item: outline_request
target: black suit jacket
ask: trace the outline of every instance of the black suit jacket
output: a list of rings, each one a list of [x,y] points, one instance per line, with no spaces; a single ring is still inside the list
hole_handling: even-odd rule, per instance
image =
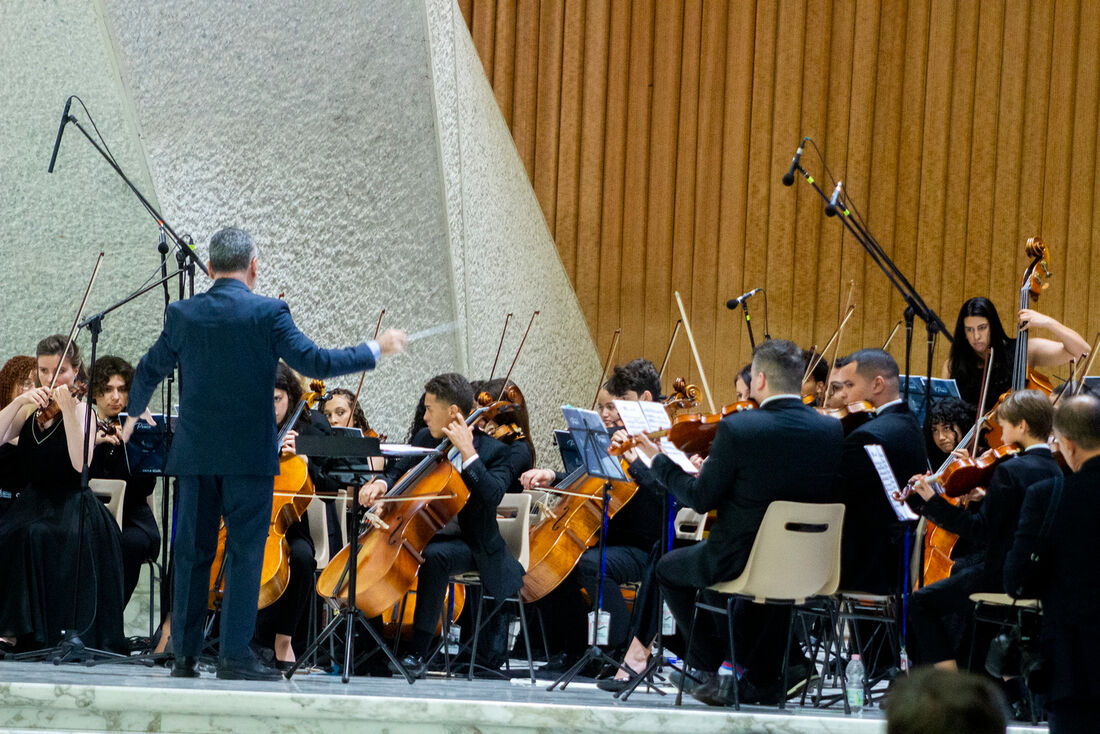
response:
[[[1027,489],[1014,541],[1005,561],[1004,590],[1014,597],[1019,589],[1024,597],[1038,597],[1043,604],[1042,645],[1045,659],[1052,664],[1053,681],[1047,703],[1065,700],[1092,703],[1100,696],[1100,670],[1095,663],[1100,657],[1100,637],[1097,633],[1097,624],[1100,619],[1100,565],[1095,562],[1096,537],[1100,529],[1100,456],[1087,461],[1076,473],[1064,478],[1064,489],[1044,545],[1038,549],[1038,537],[1052,494],[1053,480],[1045,480]],[[1029,558],[1035,550],[1040,553],[1037,569]]]
[[[479,457],[461,472],[461,477],[471,495],[457,517],[461,537],[470,547],[483,583],[489,594],[499,599],[514,595],[521,588],[524,571],[518,561],[513,557],[499,531],[495,510],[516,476],[516,465],[507,446],[479,431],[474,430],[474,447]],[[389,486],[393,487],[403,474],[419,462],[414,458],[406,458],[395,463],[385,471],[384,478]],[[410,443],[420,447],[437,447],[441,441],[432,437],[428,428],[422,428]]]
[[[720,421],[710,453],[697,477],[688,474],[664,455],[656,456],[651,469],[651,474],[683,504],[699,512],[717,511],[717,519],[704,545],[700,570],[703,583],[710,584],[734,578],[743,570],[765,512],[771,502],[781,500],[824,503],[833,500],[833,480],[841,456],[843,433],[839,421],[819,414],[796,398],[783,398],[769,402],[759,409],[728,415]]]
[[[922,512],[928,519],[950,532],[979,544],[982,548],[980,591],[1001,593],[1003,588],[1003,570],[1006,555],[1012,545],[1026,489],[1032,484],[1061,475],[1061,469],[1052,457],[1049,448],[1042,446],[1012,457],[999,464],[993,474],[986,492],[975,513],[951,504],[938,495],[923,505]]]
[[[899,522],[885,493],[882,482],[864,447],[874,444],[882,446],[898,484],[903,487],[914,474],[924,473],[928,468],[924,437],[918,422],[905,404],[901,403],[883,409],[871,420],[853,431],[844,439],[843,457],[835,488],[846,507],[844,525],[841,588],[878,593],[889,593],[899,589],[902,565],[904,523]]]

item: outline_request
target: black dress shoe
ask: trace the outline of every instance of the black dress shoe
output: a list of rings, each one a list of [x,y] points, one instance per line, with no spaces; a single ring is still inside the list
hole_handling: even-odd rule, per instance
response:
[[[263,663],[253,656],[239,659],[219,658],[216,670],[217,679],[230,680],[275,681],[284,679],[283,673],[278,670]]]
[[[422,656],[418,654],[410,653],[401,658],[401,664],[415,680],[425,678],[426,666]],[[392,661],[388,665],[391,672],[395,675],[405,675]]]
[[[171,671],[171,677],[186,678],[196,678],[200,677],[197,668],[197,658],[193,656],[175,657]]]
[[[696,699],[710,706],[732,706],[734,702],[732,687],[735,676],[713,673],[703,682],[695,687],[691,694]],[[761,702],[761,694],[754,684],[742,677],[737,683],[740,704],[756,704]]]

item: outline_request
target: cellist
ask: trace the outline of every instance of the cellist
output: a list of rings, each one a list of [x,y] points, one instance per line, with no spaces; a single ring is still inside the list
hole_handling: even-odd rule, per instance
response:
[[[496,516],[497,507],[515,477],[515,470],[509,462],[509,451],[502,443],[467,425],[465,419],[474,409],[474,395],[470,383],[461,374],[447,373],[432,378],[424,386],[424,426],[412,439],[413,446],[434,448],[446,437],[453,445],[447,457],[459,471],[471,495],[454,522],[441,529],[425,547],[417,578],[417,597],[414,615],[412,650],[401,660],[404,667],[416,677],[424,677],[437,624],[441,617],[449,579],[453,575],[474,570],[479,571],[484,590],[499,603],[517,593],[522,585],[523,569],[510,552],[499,531]],[[362,486],[358,495],[359,504],[369,508],[418,461],[414,458],[396,461],[381,477]]]
[[[919,509],[928,519],[950,532],[977,542],[984,550],[974,565],[953,569],[950,576],[920,589],[911,596],[909,611],[910,630],[913,644],[909,646],[914,663],[955,669],[961,630],[969,627],[957,626],[959,618],[965,618],[971,607],[968,595],[979,592],[1003,592],[1003,563],[1012,543],[1027,486],[1063,474],[1046,443],[1052,427],[1053,409],[1045,395],[1036,389],[1012,392],[999,406],[995,416],[1003,431],[1003,440],[1023,450],[997,464],[977,513],[949,503],[932,488],[925,474],[913,477],[914,491],[925,501]],[[984,648],[973,658],[984,660]],[[965,456],[967,452],[963,449],[955,453]]]

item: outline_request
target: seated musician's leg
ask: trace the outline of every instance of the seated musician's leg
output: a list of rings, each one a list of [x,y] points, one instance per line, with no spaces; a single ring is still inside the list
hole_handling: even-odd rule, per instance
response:
[[[674,550],[666,554],[657,564],[657,575],[664,597],[686,642],[695,609],[694,604],[697,590],[708,585],[703,564],[703,543],[691,547]],[[700,612],[696,623],[691,650],[683,650],[683,657],[688,665],[703,671],[716,673],[728,648],[719,632],[714,615]]]
[[[649,554],[631,546],[611,546],[606,549],[606,567],[603,586],[602,608],[610,614],[609,640],[608,647],[617,649],[625,647],[629,639],[630,613],[619,584],[640,581],[644,575]],[[576,569],[578,583],[587,591],[593,610],[599,603],[601,553],[597,547],[588,550],[582,555]]]
[[[448,583],[452,575],[476,569],[472,552],[468,545],[459,538],[438,538],[428,543],[423,553],[424,560],[419,569],[417,584],[417,594],[413,626],[413,653],[423,658],[428,653],[441,617]]]

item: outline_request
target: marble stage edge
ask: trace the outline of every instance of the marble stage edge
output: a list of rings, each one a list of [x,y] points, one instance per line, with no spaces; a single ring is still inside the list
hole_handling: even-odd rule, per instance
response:
[[[622,704],[589,682],[577,681],[565,691],[548,692],[544,681],[532,688],[528,682],[426,679],[409,685],[398,679],[354,678],[345,686],[337,676],[316,673],[273,684],[216,680],[211,672],[196,680],[173,680],[166,669],[113,664],[95,667],[0,661],[0,732],[176,732],[254,734],[322,732],[330,734],[465,732],[500,734],[512,732],[630,732],[634,734],[700,734],[704,732],[766,732],[795,734],[886,731],[880,711],[867,710],[862,717],[846,717],[838,712],[793,708],[781,713],[774,708],[745,707],[740,711],[707,708],[686,696],[683,708],[673,707],[674,696],[640,692]],[[1023,733],[1045,730],[1013,726],[1009,731]]]

